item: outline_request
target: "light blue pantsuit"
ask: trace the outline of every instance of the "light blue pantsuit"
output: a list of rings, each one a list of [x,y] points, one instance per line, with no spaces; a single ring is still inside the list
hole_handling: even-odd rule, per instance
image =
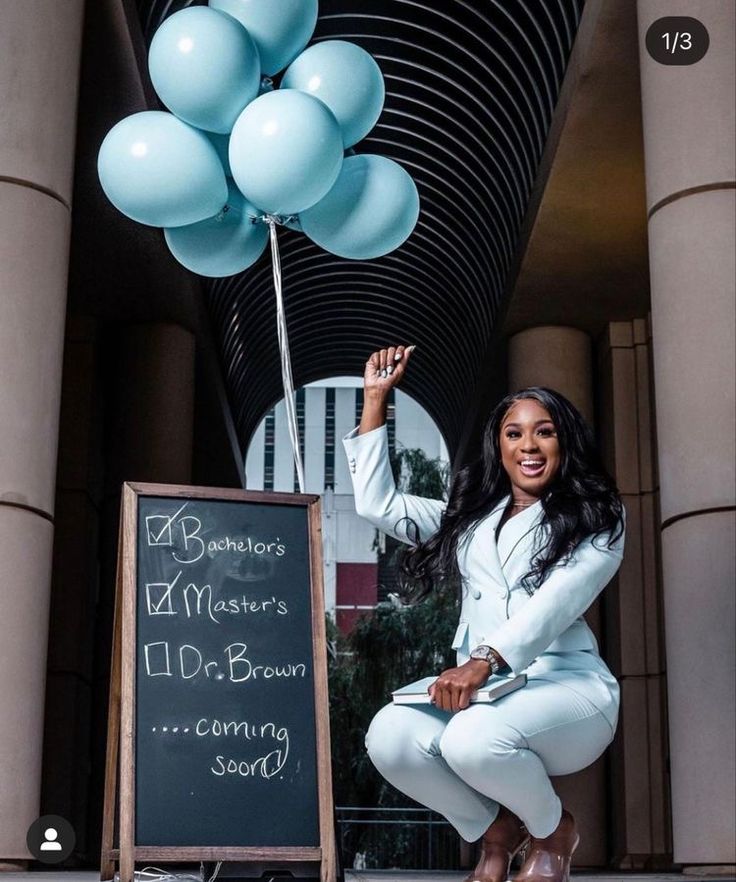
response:
[[[496,818],[499,801],[522,819],[533,836],[545,837],[555,830],[561,817],[561,806],[548,775],[565,775],[584,768],[598,758],[615,734],[605,716],[584,696],[556,682],[530,680],[527,686],[491,704],[478,704],[453,714],[428,706],[387,705],[373,718],[365,743],[373,764],[391,784],[420,803],[444,815],[466,841],[476,841]]]
[[[514,672],[527,674],[526,686],[490,704],[478,704],[453,714],[428,706],[386,706],[375,715],[365,740],[372,762],[388,781],[418,802],[444,815],[466,841],[478,840],[495,818],[500,803],[518,815],[534,837],[546,837],[556,829],[563,809],[548,776],[569,774],[588,766],[601,755],[616,733],[619,708],[619,684],[599,655],[597,642],[582,615],[620,567],[624,543],[623,535],[608,549],[606,537],[581,541],[568,564],[555,566],[531,597],[519,583],[545,534],[540,501],[504,523],[496,542],[496,528],[509,496],[459,540],[458,565],[464,586],[460,618],[453,643],[459,666],[468,660],[470,649],[481,643],[495,647]],[[446,503],[398,492],[389,466],[386,427],[359,435],[356,428],[343,439],[353,482],[357,512],[385,532],[408,543],[413,540],[409,520],[415,524],[423,541],[436,531]]]

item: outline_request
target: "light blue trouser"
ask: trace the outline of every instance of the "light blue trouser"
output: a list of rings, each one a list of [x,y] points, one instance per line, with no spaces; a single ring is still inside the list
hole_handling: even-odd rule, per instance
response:
[[[551,834],[559,824],[562,808],[548,775],[564,775],[583,769],[597,759],[613,739],[612,727],[603,714],[585,697],[566,686],[551,681],[530,679],[524,687],[491,704],[477,704],[453,714],[425,705],[387,705],[373,719],[366,737],[366,747],[373,764],[392,785],[423,805],[442,814],[467,842],[479,839],[496,817],[500,802],[517,815],[534,837],[542,838]]]

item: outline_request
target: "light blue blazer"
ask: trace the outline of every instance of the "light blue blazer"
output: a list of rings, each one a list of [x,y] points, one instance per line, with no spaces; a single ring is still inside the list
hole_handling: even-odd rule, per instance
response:
[[[615,732],[619,706],[619,685],[601,657],[595,636],[582,616],[618,570],[623,556],[624,534],[608,549],[605,537],[581,541],[568,564],[554,566],[540,587],[530,596],[521,584],[538,543],[544,543],[547,529],[540,524],[543,513],[541,501],[530,506],[503,524],[496,544],[495,530],[509,499],[507,495],[494,509],[461,536],[456,554],[463,585],[460,618],[453,642],[459,665],[468,660],[471,649],[479,644],[491,645],[502,655],[514,673],[526,672],[528,678],[553,680],[581,692],[602,711]],[[386,425],[359,436],[357,427],[343,438],[353,485],[357,513],[388,535],[413,545],[408,518],[415,523],[422,542],[437,531],[446,502],[398,492],[390,467]]]

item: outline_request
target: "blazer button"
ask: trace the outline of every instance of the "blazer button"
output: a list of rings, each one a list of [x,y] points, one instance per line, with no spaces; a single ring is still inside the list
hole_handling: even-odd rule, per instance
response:
[[[481,592],[480,590],[476,588],[477,589],[473,589],[472,594],[473,598],[477,600],[481,598]]]

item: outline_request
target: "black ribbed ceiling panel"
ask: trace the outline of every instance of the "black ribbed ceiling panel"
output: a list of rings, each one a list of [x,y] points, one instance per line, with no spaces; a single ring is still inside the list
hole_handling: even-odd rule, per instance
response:
[[[333,376],[362,373],[364,361],[375,348],[400,342],[418,344],[404,387],[435,419],[453,454],[460,435],[488,343],[581,12],[582,0],[320,0],[315,40],[347,39],[370,51],[383,69],[387,90],[385,108],[377,126],[355,149],[360,153],[378,153],[398,160],[413,176],[420,192],[421,210],[417,229],[401,249],[383,258],[365,263],[331,256],[291,230],[280,231],[285,300],[295,385]],[[243,451],[264,413],[282,397],[271,268],[267,254],[253,267],[239,276],[208,282],[210,302],[233,411]],[[165,16],[190,3],[186,0],[138,0],[147,39]]]

